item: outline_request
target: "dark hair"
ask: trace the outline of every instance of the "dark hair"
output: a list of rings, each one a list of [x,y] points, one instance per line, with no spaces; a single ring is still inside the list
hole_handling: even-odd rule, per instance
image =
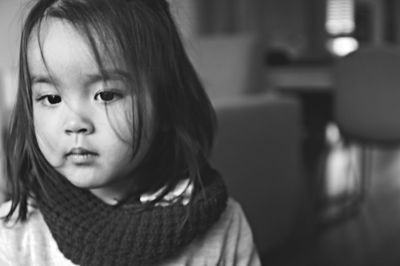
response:
[[[167,2],[163,0],[39,0],[33,7],[27,17],[22,31],[20,53],[19,85],[16,104],[11,123],[6,146],[6,169],[12,206],[6,220],[18,209],[18,219],[27,220],[27,199],[32,198],[45,197],[48,182],[56,182],[53,177],[58,174],[49,164],[40,151],[34,132],[30,76],[27,57],[27,47],[31,36],[36,28],[39,32],[42,21],[48,17],[62,19],[70,23],[87,38],[103,75],[107,74],[103,66],[101,54],[105,51],[110,57],[122,59],[130,72],[132,95],[138,99],[132,107],[139,119],[133,126],[134,143],[133,147],[136,152],[142,142],[144,129],[149,122],[146,118],[146,91],[150,94],[154,125],[154,137],[150,149],[136,170],[137,178],[134,186],[140,189],[134,192],[154,191],[167,184],[166,194],[182,179],[189,177],[193,181],[200,181],[200,169],[207,164],[214,138],[216,122],[215,113],[194,69],[186,54],[176,26],[171,16]]]

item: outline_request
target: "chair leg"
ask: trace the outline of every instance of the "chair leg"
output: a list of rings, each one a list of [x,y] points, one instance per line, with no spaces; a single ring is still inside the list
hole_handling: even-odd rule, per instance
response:
[[[367,196],[370,181],[372,156],[370,147],[347,143],[347,144],[332,149],[325,158],[324,165],[324,174],[323,178],[325,183],[325,189],[321,198],[322,202],[320,211],[320,219],[323,226],[337,223],[341,221],[346,220],[358,214],[363,206]]]

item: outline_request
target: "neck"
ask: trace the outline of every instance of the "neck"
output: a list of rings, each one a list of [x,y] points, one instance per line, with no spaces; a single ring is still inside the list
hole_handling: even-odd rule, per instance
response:
[[[105,203],[109,205],[115,205],[119,203],[122,199],[125,193],[123,194],[122,194],[118,191],[110,191],[109,189],[97,188],[95,189],[91,189],[90,192],[99,199]]]
[[[90,192],[96,197],[105,203],[109,205],[116,205],[129,195],[134,185],[134,177],[130,176],[124,176],[119,179],[111,184],[108,184],[107,186],[89,189]]]

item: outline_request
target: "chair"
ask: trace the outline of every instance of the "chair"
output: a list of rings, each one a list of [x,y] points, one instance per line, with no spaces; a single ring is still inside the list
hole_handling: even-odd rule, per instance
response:
[[[239,98],[214,101],[219,123],[218,132],[211,160],[215,167],[220,171],[226,182],[231,196],[240,202],[251,226],[256,244],[260,254],[264,258],[289,241],[300,231],[307,235],[309,228],[309,203],[306,180],[302,173],[300,154],[302,132],[301,121],[301,110],[299,102],[293,98],[278,97],[266,94],[262,96],[244,96]]]
[[[345,212],[354,214],[359,210],[367,195],[370,179],[372,160],[372,148],[379,147],[386,147],[400,144],[400,120],[398,116],[400,112],[400,48],[385,46],[381,47],[366,47],[338,60],[334,68],[335,85],[334,96],[334,118],[347,144],[351,143],[360,146],[359,166],[355,165],[359,176],[351,177],[357,179],[358,186],[348,198],[350,204]]]
[[[390,144],[400,142],[400,119],[397,117],[400,112],[400,49],[393,47],[369,47],[357,51],[338,61],[335,67],[335,73],[334,115],[337,123],[342,133],[348,137],[370,143],[380,144],[385,143]]]

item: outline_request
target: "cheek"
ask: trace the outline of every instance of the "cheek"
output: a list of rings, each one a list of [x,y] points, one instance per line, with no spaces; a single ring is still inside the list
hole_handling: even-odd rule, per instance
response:
[[[53,135],[49,133],[49,130],[43,130],[39,128],[35,128],[35,134],[37,142],[41,151],[46,157],[54,153],[59,149],[57,149],[58,143],[57,138]]]
[[[50,119],[47,119],[41,114],[37,112],[34,112],[34,125],[35,135],[38,142],[39,143],[44,142],[47,140],[51,139],[51,133],[50,135],[51,129],[51,121],[48,120]]]
[[[135,136],[139,133],[135,132],[137,123],[137,118],[133,117],[135,116],[126,112],[121,115],[109,116],[110,126],[110,130],[112,130],[112,134],[115,136],[116,140],[114,147],[118,147],[119,151],[119,155],[124,154],[123,159],[119,158],[119,160],[123,161],[130,160],[131,166],[135,166],[140,163],[140,162],[148,151],[152,138],[152,124],[150,119],[143,121],[145,127],[142,133],[140,147],[132,162],[133,145]]]
[[[63,165],[63,160],[61,156],[59,156],[60,152],[57,142],[51,140],[45,136],[41,134],[36,134],[36,136],[39,148],[40,151],[48,163],[55,168],[58,168]]]
[[[53,162],[56,158],[56,156],[52,156],[58,151],[59,139],[60,136],[56,134],[54,121],[53,121],[46,116],[46,117],[38,113],[34,113],[34,130],[36,139],[41,152],[49,162],[49,163],[53,165],[57,162]],[[36,120],[36,117],[41,118]]]
[[[108,110],[106,119],[102,120],[106,122],[106,126],[110,132],[112,136],[126,143],[127,144],[132,145],[133,141],[134,129],[131,112],[127,112],[125,108],[115,108]]]

